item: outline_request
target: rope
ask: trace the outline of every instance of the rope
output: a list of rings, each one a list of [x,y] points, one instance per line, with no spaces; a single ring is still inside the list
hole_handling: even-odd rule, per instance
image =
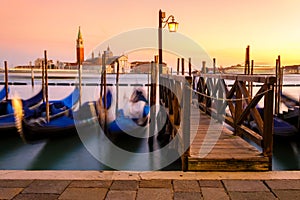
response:
[[[188,88],[197,94],[202,96],[208,98],[215,100],[222,101],[233,102],[247,100],[251,100],[252,98],[251,96],[247,97],[247,98],[231,99],[215,97],[213,97],[203,93],[201,93],[198,91],[193,89],[193,88],[190,87]],[[253,97],[254,98],[258,96],[264,95],[266,93],[272,90],[270,89],[269,89],[265,91],[257,94]]]

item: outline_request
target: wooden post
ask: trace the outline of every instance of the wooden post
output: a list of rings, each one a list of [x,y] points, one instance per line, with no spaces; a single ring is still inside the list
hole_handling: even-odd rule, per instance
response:
[[[205,68],[206,62],[204,61],[202,61],[202,73],[205,74],[206,74],[206,66]]]
[[[191,70],[192,66],[191,62],[191,58],[189,58],[189,76],[191,76]]]
[[[284,66],[282,66],[281,69],[280,76],[281,74],[280,82],[281,80],[280,87],[279,102],[281,102],[281,96],[283,89],[282,90],[283,86],[283,79],[284,81],[283,77],[284,71]],[[279,111],[280,113],[280,108]]]
[[[156,103],[156,80],[155,76],[156,72],[155,74],[156,63],[153,61],[151,63],[151,83],[150,94],[151,92],[150,99],[150,105],[151,107],[155,105]]]
[[[180,101],[182,96],[181,91],[182,91],[182,87],[179,81],[177,80],[175,80],[174,83],[174,92],[175,90],[174,98],[173,109],[174,107],[173,111],[174,115],[174,124],[176,125],[180,125],[181,118],[180,113],[181,109],[180,111],[180,105],[181,107]]]
[[[185,98],[182,98],[183,102],[183,110],[180,112],[183,112],[183,123],[182,127],[183,131],[183,143],[184,147],[183,147],[185,151],[183,156],[182,169],[183,171],[187,171],[188,169],[188,157],[190,154],[190,122],[192,97],[192,92],[190,89],[192,82],[192,77],[186,77],[186,82],[183,83],[183,91],[182,96]]]
[[[300,107],[298,110],[298,122],[297,127],[299,131],[300,125]],[[300,103],[300,94],[298,100]]]
[[[103,68],[102,63],[99,62],[100,74],[100,80],[99,95],[100,96],[99,99],[99,109],[98,107],[99,111],[99,115],[98,115],[100,127],[103,129],[104,128],[103,125],[103,104],[102,100],[103,94],[103,79],[104,81],[103,72]],[[99,58],[101,56],[100,52],[99,54]]]
[[[250,46],[248,45],[246,49],[245,61],[244,72],[245,76],[247,74],[249,74],[250,59]]]
[[[216,58],[213,58],[213,74],[216,74]],[[216,85],[216,81],[217,81],[215,77],[213,82],[214,86]]]
[[[118,105],[119,101],[118,103],[119,97],[119,61],[117,61],[117,67],[116,82],[116,117],[117,115],[118,109]],[[149,74],[148,72],[148,76],[149,78]]]
[[[216,58],[213,58],[213,74],[216,74]]]
[[[159,84],[158,86],[159,82],[159,78],[158,76],[160,75],[159,71],[160,69],[159,56],[156,55],[154,58],[155,60],[154,75],[155,87],[155,95],[154,93],[155,101],[155,105],[159,104],[158,103],[157,100],[159,99],[158,94],[159,91],[157,91]]]
[[[182,70],[182,75],[184,75],[185,71],[184,62],[184,58],[181,58]]]
[[[150,84],[150,80],[151,68],[152,64],[150,62],[150,67],[147,74],[147,78],[148,80],[147,81],[148,85],[147,89],[148,93],[148,98],[150,101],[150,88],[151,88]]]
[[[250,96],[252,99],[253,91],[253,83],[254,82],[250,81],[248,83],[248,87],[250,88],[248,88]],[[254,60],[251,60],[250,74],[252,77],[253,74]]]
[[[275,75],[276,76],[275,91],[275,114],[277,115],[279,113],[278,110],[279,106],[278,108],[278,90],[279,86],[278,79],[279,81],[278,72],[278,59],[276,59]]]
[[[108,131],[107,130],[106,121],[107,123],[107,108],[106,110],[107,104],[107,94],[106,96],[107,91],[106,84],[107,86],[106,81],[106,52],[104,51],[102,58],[102,68],[103,84],[102,82],[104,99],[103,105],[104,111],[104,123],[103,121],[104,132]],[[101,97],[101,102],[102,100],[102,95]]]
[[[179,75],[179,72],[180,68],[179,70],[180,66],[180,58],[178,58],[177,61],[177,75]]]
[[[251,66],[251,70],[250,73],[253,77],[254,73],[254,60],[252,60]],[[251,82],[251,97],[253,94],[253,82]]]
[[[8,95],[9,91],[8,86],[8,70],[7,61],[4,61],[5,73],[5,84],[6,98],[6,102],[8,99]]]
[[[48,91],[48,71],[47,56],[47,52],[45,49],[44,54],[45,70],[45,91],[46,107],[46,118],[47,122],[50,122],[50,113],[49,106]]]
[[[150,149],[153,149],[153,141],[154,133],[156,125],[156,88],[157,84],[158,64],[158,56],[155,56],[154,59],[155,61],[153,62],[152,60],[151,65],[151,84],[150,93],[151,93],[150,98],[150,119],[151,119],[149,131],[148,144]]]
[[[243,104],[241,98],[242,100],[242,93],[239,87],[236,87],[236,98],[235,115],[234,125],[235,129],[235,135],[240,136],[241,136],[241,134],[240,130],[237,129],[238,125],[237,122],[240,117],[242,112],[243,112]],[[236,81],[238,81],[237,79]]]
[[[79,84],[79,96],[80,94],[79,99],[79,105],[81,108],[82,102],[82,67],[80,59],[79,58],[78,69]]]
[[[283,71],[281,67],[281,59],[279,54],[278,59],[278,74],[279,78],[278,87],[278,95],[277,93],[278,101],[277,99],[278,103],[278,114],[280,113],[281,97],[282,89],[282,85]]]
[[[32,63],[30,60],[31,75],[31,84],[33,88],[34,86],[34,73]]]
[[[264,97],[264,114],[263,133],[263,155],[269,157],[269,170],[272,170],[272,161],[273,141],[273,96],[273,85],[268,84],[268,90]]]
[[[103,74],[103,70],[102,68],[101,73],[100,88],[100,95],[101,103],[100,101],[101,105],[102,106],[103,106],[102,103],[103,90],[104,78]]]
[[[45,63],[46,62],[42,61],[42,84],[43,98],[43,103],[45,103]]]

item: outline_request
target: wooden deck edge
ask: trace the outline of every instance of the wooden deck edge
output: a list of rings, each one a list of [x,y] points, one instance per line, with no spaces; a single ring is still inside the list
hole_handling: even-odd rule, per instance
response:
[[[248,159],[219,159],[211,158],[213,159],[201,158],[194,158],[188,157],[188,167],[187,171],[269,171],[270,169],[270,162],[269,158],[265,157],[256,158]]]

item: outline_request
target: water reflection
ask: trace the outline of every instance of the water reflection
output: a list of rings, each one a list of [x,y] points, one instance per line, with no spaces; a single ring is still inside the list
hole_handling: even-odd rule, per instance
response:
[[[273,152],[273,170],[299,170],[300,168],[300,142],[299,138],[282,138],[275,137],[274,139]]]

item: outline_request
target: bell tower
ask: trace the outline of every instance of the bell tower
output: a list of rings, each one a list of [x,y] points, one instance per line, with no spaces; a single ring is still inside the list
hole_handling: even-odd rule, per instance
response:
[[[77,64],[82,64],[84,60],[84,49],[82,35],[80,30],[80,26],[79,25],[78,36],[76,42],[76,50],[77,60]]]

